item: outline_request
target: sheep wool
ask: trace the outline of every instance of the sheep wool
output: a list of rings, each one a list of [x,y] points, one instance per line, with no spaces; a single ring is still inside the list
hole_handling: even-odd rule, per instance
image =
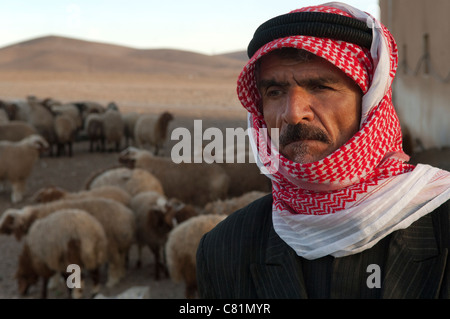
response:
[[[7,141],[17,142],[33,134],[38,134],[35,128],[29,124],[25,122],[21,121],[10,121],[6,123],[0,124],[0,141],[6,140]]]
[[[165,112],[159,115],[149,114],[141,114],[137,120],[135,125],[135,129],[134,136],[136,141],[136,145],[140,148],[142,148],[146,145],[149,145],[154,148],[154,154],[158,155],[159,151],[162,147],[167,138],[167,134],[169,122],[173,120],[173,116],[170,112]]]
[[[105,113],[102,114],[103,118],[103,122],[105,141],[106,145],[113,143],[115,148],[115,151],[119,151],[121,142],[123,135],[124,129],[124,125],[122,117],[120,112],[116,110],[112,109],[108,109]]]
[[[132,244],[136,242],[135,233],[135,218],[133,212],[127,207],[113,200],[102,198],[83,198],[70,200],[64,199],[42,204],[26,206],[21,209],[9,209],[4,212],[0,221],[0,232],[6,234],[14,234],[19,241],[24,235],[26,235],[32,224],[37,220],[45,217],[61,209],[72,208],[81,209],[87,212],[96,218],[104,228],[108,241],[108,287],[114,286],[125,274],[125,267],[126,257]]]
[[[108,169],[91,178],[86,184],[86,189],[92,189],[109,185],[114,185],[119,187],[126,191],[132,197],[141,192],[148,191],[155,191],[163,195],[164,193],[163,187],[159,179],[148,171],[140,168],[132,169],[124,167],[113,167],[115,168]]]
[[[66,274],[68,265],[75,264],[84,270],[95,272],[99,270],[107,260],[107,238],[104,229],[98,220],[83,210],[77,209],[61,209],[46,217],[36,221],[30,228],[24,242],[24,247],[20,258],[16,275],[21,293],[25,293],[29,285],[33,283],[30,279],[30,273],[44,278],[44,287],[52,275],[57,272]],[[93,278],[96,286],[93,291],[97,291],[99,287],[98,276]],[[45,289],[41,297],[45,298]],[[27,260],[31,263],[26,264]]]
[[[239,196],[223,200],[219,200],[206,204],[204,210],[204,214],[224,214],[229,215],[237,210],[246,206],[252,202],[268,194],[268,192],[255,191],[251,191]]]
[[[194,298],[197,292],[196,269],[196,254],[198,246],[202,236],[216,226],[220,222],[228,216],[227,215],[201,215],[193,217],[180,224],[170,232],[165,247],[168,270],[171,278],[175,282],[185,282],[185,294],[186,298]]]
[[[90,197],[97,198],[106,198],[114,200],[128,206],[131,199],[131,197],[126,191],[121,188],[117,186],[109,185],[99,187],[88,190],[84,190],[76,192],[70,192],[62,188],[53,186],[47,187],[42,188],[35,193],[32,197],[34,203],[42,203],[49,202],[61,199],[77,199]]]
[[[217,164],[198,163],[194,164],[186,163],[175,164],[170,158],[156,156],[147,150],[130,147],[120,153],[119,160],[122,164],[128,165],[137,169],[144,169],[151,173],[161,182],[164,193],[168,198],[177,198],[184,203],[203,207],[207,202],[225,198],[229,189],[230,179],[224,170]]]
[[[41,152],[50,146],[42,136],[34,134],[25,138],[18,142],[0,141],[0,180],[6,180],[11,183],[12,187],[11,202],[16,203],[22,201],[26,187],[26,182],[39,158]]]

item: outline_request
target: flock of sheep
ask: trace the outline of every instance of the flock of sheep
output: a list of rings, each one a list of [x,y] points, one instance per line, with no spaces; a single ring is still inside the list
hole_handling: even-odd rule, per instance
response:
[[[40,100],[30,96],[26,101],[16,102],[0,101],[0,181],[11,182],[11,201],[18,204],[23,200],[25,185],[34,165],[45,152],[50,156],[73,156],[72,144],[80,139],[89,140],[89,152],[102,151],[109,147],[118,152],[118,165],[93,174],[85,183],[84,189],[72,193],[60,187],[44,187],[31,196],[33,203],[19,208],[10,208],[0,213],[0,234],[12,235],[24,244],[18,260],[16,276],[19,292],[25,295],[29,287],[42,279],[41,298],[46,298],[49,279],[56,274],[68,279],[67,266],[71,264],[80,265],[84,276],[89,276],[94,284],[90,296],[96,295],[102,285],[100,273],[105,272],[107,287],[114,287],[132,267],[128,263],[128,255],[132,246],[138,246],[138,267],[141,266],[141,250],[148,246],[154,257],[154,280],[166,276],[177,282],[184,282],[186,298],[196,298],[196,277],[195,254],[201,236],[234,211],[270,192],[270,181],[258,169],[254,163],[215,163],[175,164],[169,157],[159,156],[167,136],[168,125],[174,116],[167,112],[157,115],[130,113],[121,113],[116,104],[112,103],[105,107],[95,102],[60,103],[51,99]],[[88,295],[80,288],[68,289],[70,297],[79,298]]]

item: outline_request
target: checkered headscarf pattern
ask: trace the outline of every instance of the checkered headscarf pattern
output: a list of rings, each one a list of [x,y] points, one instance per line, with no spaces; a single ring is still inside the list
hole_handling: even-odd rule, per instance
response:
[[[360,130],[343,146],[327,157],[317,162],[306,164],[295,163],[285,158],[280,154],[270,154],[279,156],[281,169],[275,171],[265,164],[272,176],[274,204],[277,208],[303,214],[322,214],[333,213],[347,207],[357,200],[358,195],[364,194],[369,186],[377,185],[378,181],[410,171],[415,167],[403,163],[407,157],[402,150],[402,138],[400,124],[392,103],[391,86],[398,64],[396,44],[390,32],[381,24],[381,32],[389,47],[390,72],[388,78],[383,79],[386,88],[384,97],[375,105],[370,105],[369,110],[363,110]],[[308,51],[327,60],[340,69],[357,83],[365,95],[371,87],[375,67],[369,51],[354,44],[337,40],[297,35],[275,40],[262,46],[249,61],[240,74],[237,85],[238,98],[251,115],[249,125],[252,125],[254,134],[250,137],[257,141],[261,138],[258,129],[267,127],[260,109],[260,96],[257,88],[254,74],[256,61],[264,55],[274,50],[284,47],[292,47]],[[292,12],[308,11],[323,12],[352,16],[346,12],[329,6],[314,6],[300,9]],[[270,163],[270,159],[262,148],[258,155],[263,163]]]

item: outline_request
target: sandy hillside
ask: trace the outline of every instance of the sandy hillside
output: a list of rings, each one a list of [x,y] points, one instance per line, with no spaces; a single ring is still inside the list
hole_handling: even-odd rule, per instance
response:
[[[22,99],[29,95],[34,95],[41,98],[50,97],[64,102],[68,101],[91,100],[106,104],[113,101],[123,110],[137,110],[141,112],[158,112],[162,110],[170,110],[178,114],[201,116],[208,116],[243,117],[244,113],[236,96],[236,80],[245,62],[245,55],[241,52],[212,56],[177,50],[139,50],[121,46],[51,36],[31,40],[0,49],[0,99]]]

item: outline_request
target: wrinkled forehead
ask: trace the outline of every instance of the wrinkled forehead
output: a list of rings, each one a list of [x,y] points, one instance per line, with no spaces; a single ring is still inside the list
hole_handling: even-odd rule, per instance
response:
[[[298,49],[309,54],[303,54],[307,59],[311,59],[311,55],[323,58],[341,70],[348,76],[361,88],[362,92],[366,93],[369,87],[373,70],[372,61],[369,51],[371,40],[371,31],[362,21],[351,18],[348,14],[333,8],[317,6],[300,9],[285,15],[273,18],[264,23],[256,30],[255,34],[248,47],[248,54],[250,59],[243,69],[238,79],[237,88],[238,96],[243,106],[250,112],[258,116],[262,116],[259,106],[260,102],[260,96],[257,87],[255,71],[262,57],[282,48],[289,48]],[[307,10],[325,10],[322,12],[311,12]]]
[[[257,87],[260,92],[265,88],[275,85],[288,85],[288,82],[292,79],[303,85],[322,83],[334,84],[341,83],[356,91],[362,91],[356,83],[342,71],[326,60],[307,51],[291,48],[281,48],[273,51],[263,56],[255,62],[255,69],[254,74]]]

